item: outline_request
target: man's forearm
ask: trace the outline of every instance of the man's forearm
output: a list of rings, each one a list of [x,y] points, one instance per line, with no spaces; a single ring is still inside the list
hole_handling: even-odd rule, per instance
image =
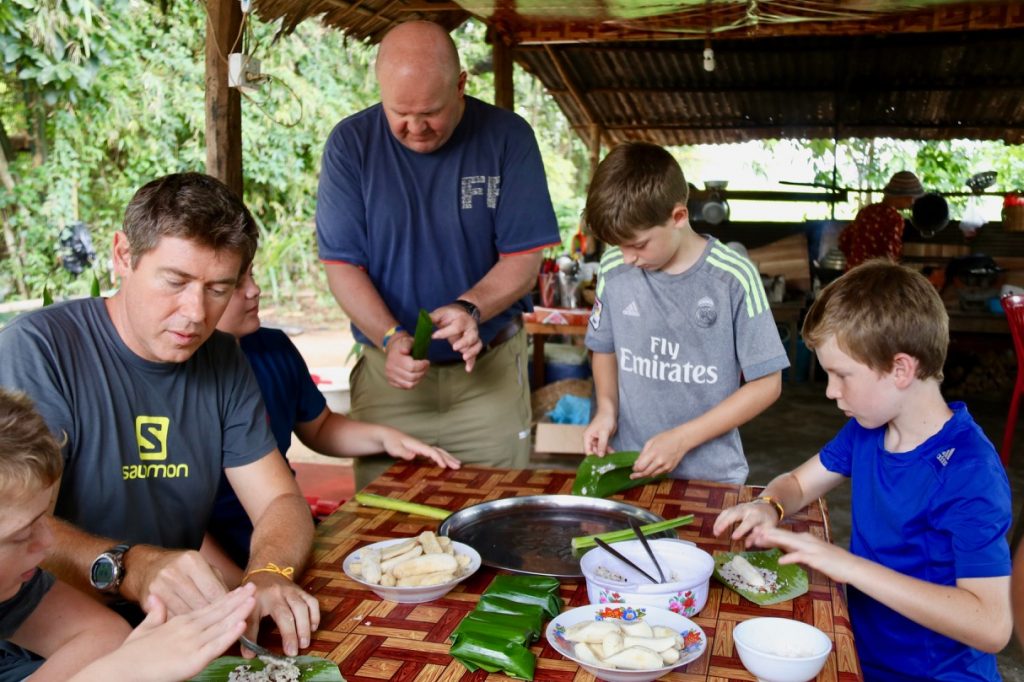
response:
[[[43,567],[65,582],[88,594],[96,593],[89,581],[90,570],[93,562],[98,555],[122,541],[90,534],[63,520],[51,516],[49,521],[54,537],[54,541],[49,555],[43,563]]]
[[[325,270],[329,286],[335,299],[346,314],[360,330],[378,346],[384,335],[397,321],[365,271],[353,265],[334,263],[326,263]]]
[[[498,315],[523,296],[531,291],[536,283],[542,259],[542,253],[539,251],[502,257],[481,280],[461,297],[473,302],[479,309],[484,322]]]
[[[305,567],[312,547],[314,528],[308,504],[299,494],[281,494],[270,503],[255,524],[251,544],[250,560],[246,569],[247,573],[259,569],[265,568],[271,563],[281,568],[293,567],[297,578]]]

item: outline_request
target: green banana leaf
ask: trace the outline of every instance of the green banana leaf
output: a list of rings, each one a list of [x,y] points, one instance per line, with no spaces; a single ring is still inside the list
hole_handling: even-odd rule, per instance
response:
[[[300,669],[300,682],[345,682],[336,663],[329,660],[313,656],[298,656],[292,660]],[[226,682],[230,673],[238,666],[247,664],[252,665],[252,670],[261,670],[264,664],[257,658],[249,660],[238,657],[225,656],[215,659],[201,672],[187,682]]]
[[[620,451],[600,457],[593,455],[586,456],[579,465],[571,494],[604,498],[623,491],[657,481],[666,475],[636,479],[630,479],[633,467],[640,455],[639,451]]]
[[[767,606],[795,598],[806,593],[809,589],[808,576],[805,570],[797,564],[780,565],[778,560],[783,554],[778,548],[763,551],[735,552],[724,552],[715,555],[714,576],[724,585],[750,601],[762,606]],[[721,567],[738,554],[743,555],[755,568],[768,569],[777,575],[775,589],[769,592],[756,592],[740,588],[721,574]]]
[[[426,359],[434,326],[427,311],[423,309],[420,309],[414,336],[413,347],[411,352],[413,359],[420,360]]]

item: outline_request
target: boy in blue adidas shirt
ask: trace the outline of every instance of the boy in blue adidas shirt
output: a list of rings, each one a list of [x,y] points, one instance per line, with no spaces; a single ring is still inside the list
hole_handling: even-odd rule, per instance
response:
[[[713,527],[717,536],[736,523],[732,538],[747,536],[746,546],[776,546],[786,552],[780,563],[802,563],[846,584],[851,623],[866,680],[1000,680],[994,654],[1005,646],[1011,634],[1010,559],[1006,536],[1012,517],[1008,479],[995,450],[962,403],[946,403],[939,391],[948,340],[948,317],[939,295],[921,274],[889,262],[873,261],[857,267],[824,289],[804,319],[803,337],[829,376],[826,394],[851,419],[831,442],[800,467],[773,480],[757,500],[724,510]],[[808,534],[797,534],[777,528],[780,517],[803,507],[849,478],[852,485],[852,529],[849,552]]]
[[[789,365],[756,266],[712,237],[696,234],[690,226],[686,205],[689,187],[676,160],[660,146],[629,142],[613,149],[597,168],[588,192],[584,219],[592,234],[610,246],[604,255],[585,345],[591,350],[597,409],[583,437],[586,452],[602,456],[610,451],[641,450],[632,478],[669,474],[676,478],[744,483],[749,471],[737,428],[770,406],[781,393],[781,370]]]

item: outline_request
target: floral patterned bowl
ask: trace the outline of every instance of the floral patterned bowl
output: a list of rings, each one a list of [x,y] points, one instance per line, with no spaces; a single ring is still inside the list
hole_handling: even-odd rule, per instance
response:
[[[714,560],[711,555],[688,542],[672,539],[656,539],[649,542],[668,581],[662,584],[654,584],[623,562],[601,548],[592,549],[581,558],[580,565],[587,584],[588,596],[591,604],[628,603],[658,607],[686,617],[693,617],[703,608],[707,600],[710,578],[714,569]],[[614,548],[651,575],[657,577],[658,573],[639,540],[613,543]]]
[[[707,638],[702,629],[694,622],[677,614],[657,608],[626,604],[593,604],[569,610],[552,619],[546,630],[546,638],[551,647],[566,658],[575,662],[598,679],[608,682],[650,682],[666,675],[674,669],[700,658],[707,646]],[[611,619],[627,622],[643,621],[652,626],[666,626],[680,634],[683,643],[678,661],[659,668],[647,670],[630,670],[610,668],[583,661],[576,657],[573,643],[565,639],[566,630],[583,621],[599,621]]]

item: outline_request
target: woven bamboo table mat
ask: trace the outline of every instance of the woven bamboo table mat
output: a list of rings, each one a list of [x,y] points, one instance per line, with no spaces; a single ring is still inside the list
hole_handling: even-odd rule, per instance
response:
[[[503,675],[469,671],[448,655],[450,633],[475,604],[497,571],[485,566],[441,599],[425,604],[387,603],[342,573],[343,557],[364,544],[391,538],[412,536],[439,525],[438,521],[391,511],[361,507],[352,499],[318,526],[312,563],[301,582],[321,602],[322,620],[308,653],[336,660],[347,682],[475,681],[508,679]],[[808,571],[810,588],[806,595],[769,607],[756,606],[712,579],[707,604],[694,619],[708,635],[708,649],[701,658],[661,678],[670,682],[754,680],[741,663],[732,641],[733,626],[749,617],[764,616],[792,618],[816,625],[834,641],[833,652],[817,680],[824,682],[844,682],[862,679],[842,588],[817,571]],[[480,502],[516,496],[571,493],[574,471],[516,470],[468,467],[455,471],[397,462],[365,491],[455,511]],[[707,552],[743,550],[741,544],[711,535],[713,521],[722,509],[757,496],[758,488],[696,481],[668,480],[634,489],[615,497],[668,518],[693,513],[695,522],[678,529],[678,537],[695,542]],[[594,677],[554,651],[543,639],[531,647],[537,657],[536,682],[590,682]],[[787,519],[786,527],[830,539],[827,506],[821,501]],[[567,609],[588,603],[585,580],[563,580],[561,590]]]

